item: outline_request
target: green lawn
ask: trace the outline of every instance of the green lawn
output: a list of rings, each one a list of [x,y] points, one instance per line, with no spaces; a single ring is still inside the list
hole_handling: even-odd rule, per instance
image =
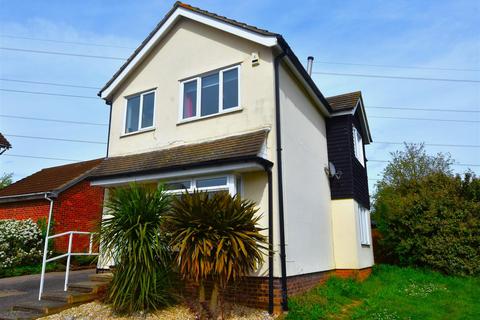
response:
[[[480,277],[461,277],[445,276],[435,272],[385,265],[375,266],[371,276],[364,282],[334,278],[329,279],[325,285],[318,287],[303,295],[290,298],[289,305],[290,312],[284,317],[288,320],[297,319],[414,319],[480,319]]]

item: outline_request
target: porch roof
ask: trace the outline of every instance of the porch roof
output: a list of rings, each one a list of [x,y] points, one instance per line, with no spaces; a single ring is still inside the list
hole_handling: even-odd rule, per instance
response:
[[[268,165],[272,165],[269,161],[261,157],[262,150],[269,130],[263,129],[256,131],[227,137],[209,141],[168,148],[149,152],[129,155],[106,158],[99,167],[90,174],[90,180],[98,180],[107,178],[131,176],[143,174],[164,172],[182,170],[207,166],[220,165],[238,162],[253,161]]]

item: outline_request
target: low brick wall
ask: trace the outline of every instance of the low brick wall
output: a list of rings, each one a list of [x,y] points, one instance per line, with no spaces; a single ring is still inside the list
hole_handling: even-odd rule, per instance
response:
[[[249,307],[263,309],[267,310],[269,305],[268,282],[268,277],[247,277],[243,279],[229,284],[227,288],[223,291],[223,296],[226,301],[232,302],[244,305]],[[324,283],[330,276],[337,276],[343,278],[355,278],[361,281],[365,280],[371,274],[371,268],[359,269],[361,270],[352,269],[332,270],[306,274],[293,276],[287,278],[287,291],[289,297],[304,293],[317,286]],[[274,278],[273,286],[274,313],[278,314],[282,312],[281,305],[281,278]],[[192,283],[185,283],[185,295],[196,298],[198,295],[198,286]],[[208,281],[205,288],[207,298],[211,294],[212,282]]]

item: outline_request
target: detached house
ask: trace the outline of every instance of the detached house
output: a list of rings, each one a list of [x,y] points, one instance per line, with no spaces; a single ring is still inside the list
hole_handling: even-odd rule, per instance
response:
[[[274,249],[260,269],[243,281],[232,286],[228,294],[252,306],[286,309],[288,296],[302,292],[314,286],[333,273],[344,275],[367,274],[374,263],[371,244],[367,175],[364,145],[372,141],[361,95],[357,92],[328,98],[324,97],[283,37],[279,34],[264,30],[177,2],[162,20],[100,91],[99,95],[110,107],[108,156],[90,176],[92,185],[108,188],[127,185],[132,182],[150,184],[165,183],[172,192],[197,189],[212,192],[225,190],[256,202],[262,215],[261,223]],[[98,268],[108,268],[110,262],[101,257]]]

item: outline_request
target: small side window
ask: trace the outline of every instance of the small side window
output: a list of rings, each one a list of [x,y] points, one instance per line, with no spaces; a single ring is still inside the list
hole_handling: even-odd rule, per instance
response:
[[[354,148],[354,152],[356,157],[363,166],[364,166],[364,161],[363,142],[362,137],[360,133],[356,128],[357,127],[353,126],[353,136]]]
[[[127,98],[126,115],[125,120],[124,133],[126,134],[136,132],[144,129],[153,128],[154,124],[154,113],[155,97],[155,93],[151,91],[145,93],[132,96]]]

